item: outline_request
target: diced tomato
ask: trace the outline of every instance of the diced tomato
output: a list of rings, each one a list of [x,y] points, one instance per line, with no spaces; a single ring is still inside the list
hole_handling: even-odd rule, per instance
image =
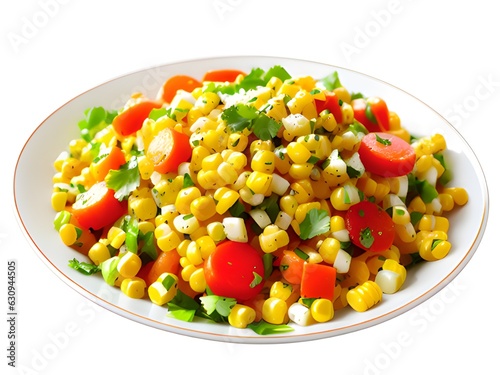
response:
[[[285,250],[281,259],[281,262],[279,267],[281,271],[283,277],[288,283],[293,284],[299,285],[301,282],[303,274],[303,269],[305,262],[305,260],[299,257],[294,251],[290,250]]]
[[[303,273],[300,288],[300,294],[302,298],[324,298],[333,301],[336,281],[336,269],[330,265],[311,263],[306,262],[303,267]]]
[[[352,100],[351,104],[354,114],[354,118],[365,126],[369,132],[374,132],[385,131],[389,130],[389,112],[385,101],[377,97],[370,97],[366,99],[360,98]]]
[[[72,212],[81,227],[88,229],[98,230],[116,221],[127,212],[127,200],[120,201],[113,196],[115,192],[107,187],[105,182],[103,181],[93,185],[89,190],[81,194],[72,206]]]
[[[414,167],[416,159],[416,155],[412,146],[407,142],[393,134],[380,132],[366,134],[361,141],[358,152],[362,163],[367,171],[385,177],[394,177],[406,175],[412,171]]]
[[[260,293],[264,284],[264,266],[261,254],[247,243],[241,243],[230,241],[224,241],[218,245],[205,262],[204,273],[208,288],[216,295],[224,297],[235,298],[240,302],[252,299]]]
[[[158,133],[153,139],[149,145],[146,154],[147,158],[152,162],[156,171],[160,173],[176,172],[180,164],[188,160],[191,156],[192,149],[189,140],[189,136],[171,128],[165,128]]]
[[[129,107],[115,117],[112,124],[115,129],[117,133],[123,136],[127,136],[133,134],[141,128],[145,119],[147,118],[153,109],[162,107],[160,102],[148,100],[144,100],[137,103]]]
[[[362,201],[353,205],[347,210],[345,218],[345,224],[351,240],[353,244],[364,250],[374,252],[380,252],[388,249],[392,246],[395,236],[395,228],[391,217],[379,206],[372,202],[366,201]]]
[[[215,82],[226,82],[233,83],[239,75],[246,75],[245,73],[239,70],[231,69],[222,69],[216,70],[207,71],[203,77],[202,81]]]
[[[151,262],[152,264],[150,269],[147,273],[145,277],[145,281],[148,286],[155,282],[161,274],[166,272],[178,275],[177,274],[180,266],[179,264],[180,256],[176,250],[165,252],[161,251],[155,261]]]
[[[343,118],[342,114],[342,110],[340,105],[339,100],[335,92],[327,91],[326,94],[325,100],[315,99],[316,108],[318,114],[325,110],[329,110],[333,115],[338,124],[342,123]]]
[[[175,75],[170,78],[163,84],[161,92],[161,97],[163,101],[170,104],[177,93],[178,90],[183,90],[191,93],[194,89],[202,86],[202,83],[192,77],[185,75]]]
[[[108,149],[98,161],[92,163],[90,169],[93,177],[98,181],[103,181],[110,170],[118,170],[120,166],[126,163],[125,155],[119,147],[115,146]]]

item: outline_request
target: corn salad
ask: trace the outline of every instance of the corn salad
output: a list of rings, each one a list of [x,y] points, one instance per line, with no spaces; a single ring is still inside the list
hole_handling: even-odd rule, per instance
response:
[[[384,176],[367,171],[358,152],[363,138],[371,132],[356,114],[355,100],[360,98],[342,85],[336,73],[326,79],[316,79],[311,76],[292,77],[282,66],[265,71],[258,69],[239,74],[230,82],[201,81],[192,90],[178,89],[169,102],[133,94],[121,110],[116,112],[92,107],[80,125],[82,136],[73,140],[54,162],[52,206],[57,213],[53,224],[64,244],[88,256],[88,263],[71,260],[70,265],[82,272],[100,273],[110,286],[119,288],[130,298],[146,298],[169,311],[181,305],[180,294],[200,304],[195,316],[226,322],[236,328],[254,327],[259,321],[275,325],[309,325],[335,320],[335,311],[346,308],[361,312],[383,302],[383,297],[405,287],[407,268],[418,262],[441,260],[453,249],[447,234],[450,229],[447,213],[468,202],[467,192],[461,187],[448,186],[449,174],[445,160],[446,140],[439,133],[416,138],[406,130],[396,112],[388,111],[386,125],[379,130],[403,139],[414,150],[415,160],[409,173],[396,176]],[[266,270],[259,278],[260,292],[249,300],[214,295],[207,283],[207,261],[220,244],[228,241],[247,244],[258,251]],[[380,251],[367,251],[355,245],[347,223],[346,212],[361,201],[373,202],[391,218],[395,236],[390,245]],[[86,194],[97,185],[109,187],[122,210],[117,208],[117,217],[99,228],[81,224],[77,212],[88,204]],[[153,148],[170,130],[185,136],[189,146],[188,157],[166,173],[160,172],[152,155]],[[302,278],[310,264],[334,275],[326,294],[306,295]],[[147,100],[155,102],[137,128],[129,134],[116,130],[116,117]],[[173,259],[169,270],[150,277],[156,262],[165,255]],[[292,275],[292,263],[284,265],[284,260],[294,256],[301,265],[297,275]],[[121,160],[114,165],[108,156],[117,150]],[[334,97],[333,107],[323,109],[321,105]],[[250,87],[248,77],[259,77],[258,84]],[[376,115],[374,103],[370,114]]]

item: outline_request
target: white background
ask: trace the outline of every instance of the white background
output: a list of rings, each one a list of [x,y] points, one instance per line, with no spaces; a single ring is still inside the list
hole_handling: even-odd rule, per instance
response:
[[[0,372],[12,374],[86,374],[110,372],[126,374],[174,371],[172,366],[188,373],[297,373],[311,371],[327,374],[408,374],[467,373],[497,366],[497,350],[483,339],[500,335],[498,319],[498,265],[500,261],[497,237],[498,182],[492,179],[497,171],[500,85],[499,22],[491,1],[376,0],[372,1],[299,1],[255,0],[129,1],[25,0],[0,4],[0,90],[2,142],[0,159],[0,312],[3,316],[0,332]],[[297,344],[269,345],[246,345],[214,342],[175,335],[132,322],[91,303],[68,287],[43,264],[27,242],[16,222],[12,201],[12,175],[19,151],[38,124],[62,104],[83,91],[111,78],[148,67],[186,59],[224,55],[268,55],[309,59],[355,69],[389,82],[418,97],[449,119],[464,136],[475,151],[488,179],[491,206],[487,232],[476,254],[461,274],[445,289],[412,311],[375,327],[343,336]],[[18,314],[17,369],[7,367],[7,259],[16,259],[18,266]]]

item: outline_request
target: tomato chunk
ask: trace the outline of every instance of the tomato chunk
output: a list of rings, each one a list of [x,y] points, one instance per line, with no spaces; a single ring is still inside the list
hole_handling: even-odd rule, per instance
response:
[[[106,186],[106,182],[102,181],[94,185],[87,191],[79,195],[72,207],[72,212],[79,224],[84,228],[97,230],[113,223],[126,213],[127,209],[127,200],[120,201],[114,197],[114,191]]]
[[[161,97],[164,102],[170,103],[177,93],[178,90],[183,90],[191,93],[194,89],[202,86],[201,82],[192,77],[185,75],[175,75],[168,79],[163,85],[161,91]]]
[[[149,100],[145,100],[137,103],[129,107],[115,117],[112,124],[115,129],[119,134],[123,136],[127,136],[132,134],[141,129],[143,123],[153,109],[161,107],[161,103],[154,101]]]
[[[301,298],[324,298],[333,301],[334,297],[334,292],[336,280],[336,269],[330,265],[310,263],[305,262],[303,269],[303,274],[301,282]]]
[[[366,134],[361,141],[358,152],[361,160],[366,170],[372,173],[385,177],[394,177],[406,175],[412,171],[414,167],[416,159],[416,155],[414,149],[410,144],[394,134],[380,132]]]
[[[222,69],[216,70],[207,71],[203,77],[202,81],[215,82],[234,82],[239,75],[246,75],[245,73],[239,70],[231,69]]]
[[[335,92],[330,91],[326,93],[325,100],[315,99],[315,101],[317,112],[319,115],[322,111],[326,110],[330,111],[333,115],[337,123],[342,123],[343,119],[341,106],[340,105],[339,100]]]
[[[151,142],[146,153],[147,158],[152,161],[155,170],[160,173],[176,172],[180,164],[188,160],[191,156],[192,149],[189,140],[189,136],[183,133],[177,131],[171,128],[167,128],[160,131],[156,137]]]
[[[346,228],[353,244],[366,251],[379,252],[389,249],[392,245],[395,237],[395,231],[394,224],[391,217],[380,207],[376,204],[368,201],[362,201],[351,206],[346,212],[345,221]]]
[[[217,245],[216,249],[209,256],[205,263],[204,272],[207,285],[214,294],[219,296],[238,299],[239,303],[253,298],[259,294],[264,284],[264,266],[262,258],[258,251],[246,243],[241,243],[230,241],[226,241]]]

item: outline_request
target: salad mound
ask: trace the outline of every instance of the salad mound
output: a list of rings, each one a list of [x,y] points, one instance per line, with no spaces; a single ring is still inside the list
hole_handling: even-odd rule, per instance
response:
[[[448,186],[452,176],[446,161],[446,141],[441,134],[411,135],[381,97],[350,92],[341,82],[337,71],[320,79],[309,76],[292,76],[283,66],[267,69],[255,68],[248,72],[231,69],[209,71],[200,79],[179,74],[167,80],[154,99],[135,92],[119,111],[98,107],[88,108],[79,124],[80,137],[71,141],[54,162],[52,206],[57,213],[53,224],[64,244],[88,257],[86,263],[68,255],[70,268],[88,275],[99,274],[110,287],[120,288],[129,298],[146,299],[165,308],[165,315],[187,321],[206,319],[244,329],[249,328],[262,335],[292,331],[295,324],[303,326],[331,321],[340,308],[363,312],[383,302],[384,295],[396,293],[405,286],[407,269],[420,262],[439,261],[452,251],[447,214],[468,202],[467,192],[462,187]]]

